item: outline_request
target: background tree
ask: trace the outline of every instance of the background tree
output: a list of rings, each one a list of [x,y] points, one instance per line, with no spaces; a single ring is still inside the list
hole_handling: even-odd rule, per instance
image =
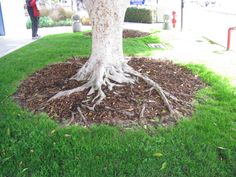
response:
[[[96,92],[96,96],[92,98],[93,106],[87,108],[94,111],[95,106],[101,103],[106,97],[106,96],[102,89],[102,86],[107,86],[111,91],[114,86],[120,86],[124,84],[133,84],[140,78],[147,82],[149,85],[159,93],[170,112],[172,115],[173,111],[166,97],[169,94],[162,90],[160,86],[149,78],[136,71],[131,67],[127,64],[128,60],[124,58],[123,51],[122,35],[123,29],[123,25],[125,13],[130,1],[128,0],[84,0],[85,5],[90,17],[92,26],[92,51],[91,55],[89,59],[84,65],[71,79],[79,81],[86,81],[84,85],[70,90],[62,91],[58,93],[49,100],[51,100],[59,98],[63,96],[68,96],[73,93],[82,91],[89,88],[88,96]]]

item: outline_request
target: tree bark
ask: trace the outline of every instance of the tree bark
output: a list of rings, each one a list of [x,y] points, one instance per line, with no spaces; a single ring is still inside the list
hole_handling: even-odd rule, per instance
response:
[[[122,27],[124,19],[125,12],[129,1],[125,0],[86,0],[85,3],[91,20],[92,26],[92,53],[90,58],[88,62],[94,63],[105,64],[109,64],[114,65],[123,62],[124,59],[123,52],[122,35],[123,27]]]
[[[82,91],[86,89],[90,89],[88,95],[92,94],[96,92],[97,94],[93,99],[94,105],[91,107],[86,107],[94,111],[95,106],[99,104],[106,96],[102,89],[103,85],[107,86],[111,91],[114,85],[115,86],[122,84],[134,84],[138,77],[142,79],[159,93],[171,114],[173,113],[172,108],[168,101],[166,97],[166,92],[162,90],[160,86],[149,78],[136,71],[127,64],[127,60],[125,60],[123,53],[123,44],[122,40],[123,24],[124,20],[125,12],[129,4],[129,0],[85,0],[85,4],[89,14],[91,20],[92,26],[92,51],[91,55],[89,59],[84,65],[71,79],[74,79],[78,81],[86,81],[86,83],[80,87],[69,90],[59,92],[59,93],[52,97],[49,101],[53,99],[59,98],[63,96],[68,96],[73,93]]]
[[[124,59],[123,50],[122,34],[123,30],[123,23],[126,9],[129,1],[125,0],[86,0],[85,3],[87,9],[91,20],[92,26],[92,52],[90,57],[86,64],[83,66],[73,78],[79,81],[84,80],[90,80],[90,81],[94,87],[93,89],[97,90],[103,85],[112,86],[110,81],[114,81],[118,83],[134,83],[133,79],[124,74],[123,65],[126,63]]]

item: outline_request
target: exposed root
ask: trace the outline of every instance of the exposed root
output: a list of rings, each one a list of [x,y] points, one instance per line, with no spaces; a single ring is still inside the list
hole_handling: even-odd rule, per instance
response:
[[[146,104],[144,103],[142,107],[142,109],[140,113],[139,118],[140,119],[144,117],[144,112],[146,108]]]
[[[71,125],[75,120],[75,117],[76,113],[74,112],[72,112],[71,118],[69,122],[68,121],[67,125]]]
[[[86,118],[83,114],[80,108],[81,107],[77,107],[77,110],[80,116],[80,117],[87,127],[89,127],[89,125]]]
[[[140,78],[144,80],[147,84],[153,87],[158,93],[162,99],[165,105],[168,109],[171,115],[173,114],[174,116],[175,112],[173,110],[172,106],[169,103],[168,99],[167,99],[163,89],[159,86],[159,84],[152,80],[148,77],[142,74],[137,71],[136,71],[131,67],[127,65],[126,64],[126,68],[125,68],[128,73],[135,75],[135,76]]]
[[[127,111],[123,110],[119,110],[106,106],[105,109],[117,112],[129,117],[133,117],[135,114],[132,112]]]
[[[180,101],[178,99],[171,94],[165,91],[162,92],[168,97],[175,101]]]
[[[122,63],[121,65],[115,66],[108,65],[108,66],[101,65],[99,70],[94,69],[88,73],[88,68],[82,67],[86,72],[85,74],[81,70],[75,75],[70,79],[83,80],[77,76],[81,76],[84,79],[85,76],[87,76],[87,83],[79,87],[70,90],[62,91],[58,93],[48,100],[50,101],[64,96],[68,96],[74,93],[83,91],[86,89],[90,89],[87,95],[90,95],[96,93],[98,94],[92,99],[91,98],[87,100],[83,101],[83,103],[90,102],[94,105],[90,106],[84,106],[90,110],[95,111],[95,107],[101,103],[106,97],[106,96],[102,89],[102,85],[106,86],[111,90],[116,86],[123,86],[120,84],[131,84],[131,93],[132,91],[132,84],[138,81],[139,78],[145,81],[149,85],[151,86],[149,93],[150,95],[153,90],[157,91],[171,115],[176,121],[179,115],[174,111],[172,106],[167,98],[168,97],[175,101],[178,101],[178,99],[162,89],[160,85],[148,77],[135,70],[126,63]],[[126,111],[118,111],[112,108],[106,107],[106,109],[119,112],[127,116],[134,116],[134,114]],[[77,109],[83,121],[87,124],[86,119],[82,113],[79,107]],[[141,112],[139,116],[141,119],[144,115],[145,108],[146,106],[144,102]]]
[[[94,111],[95,110],[95,106],[100,104],[102,100],[106,98],[106,96],[104,92],[102,90],[100,86],[99,88],[97,96],[91,101],[93,102],[97,99],[98,99],[93,105],[92,110]]]
[[[174,96],[168,92],[163,90],[163,92],[165,95],[173,100],[178,101],[178,99]],[[146,91],[150,92],[149,93],[149,97],[151,95],[153,90],[155,90],[155,87],[152,87]]]
[[[60,98],[64,96],[69,96],[74,93],[83,91],[88,88],[92,86],[90,82],[87,82],[87,83],[83,85],[80,87],[79,87],[69,90],[59,92],[48,100],[48,101],[52,101],[52,100]]]

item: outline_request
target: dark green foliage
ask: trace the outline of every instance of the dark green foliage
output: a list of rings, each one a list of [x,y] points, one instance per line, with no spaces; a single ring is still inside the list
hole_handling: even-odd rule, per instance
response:
[[[125,16],[125,21],[127,22],[131,22],[148,23],[152,23],[153,21],[153,17],[152,12],[153,14],[152,10],[143,8],[141,8],[131,7],[127,9]]]

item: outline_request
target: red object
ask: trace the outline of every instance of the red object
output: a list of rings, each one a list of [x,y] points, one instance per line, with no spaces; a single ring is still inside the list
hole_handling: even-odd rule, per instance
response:
[[[33,9],[34,16],[38,17],[40,14],[36,4],[36,0],[31,0],[30,4]]]
[[[173,15],[172,22],[173,28],[175,28],[175,25],[177,21],[176,20],[176,12],[174,11],[172,11],[172,17]]]
[[[228,33],[227,44],[227,50],[231,49],[230,48],[231,32],[232,30],[236,30],[236,27],[231,27],[228,29]]]

